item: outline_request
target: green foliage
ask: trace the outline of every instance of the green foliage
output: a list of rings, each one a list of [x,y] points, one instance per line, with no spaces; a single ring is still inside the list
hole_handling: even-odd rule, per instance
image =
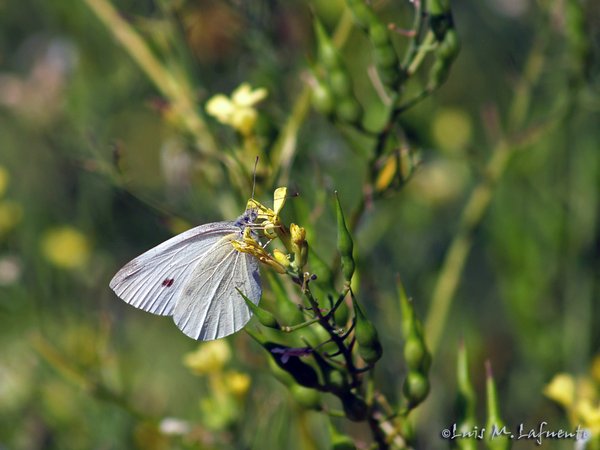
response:
[[[436,423],[461,430],[524,423],[532,429],[544,419],[552,429],[574,429],[578,422],[592,427],[600,395],[598,290],[600,226],[599,82],[597,5],[592,1],[536,2],[369,2],[361,0],[298,2],[138,1],[78,0],[70,2],[0,2],[0,374],[0,447],[37,449],[312,448],[475,448],[473,440],[442,441]],[[192,225],[238,217],[253,192],[253,164],[259,155],[254,199],[267,201],[275,187],[288,186],[289,198],[261,267],[264,296],[246,330],[215,346],[194,346],[167,318],[154,317],[125,306],[108,288],[108,280],[125,261]],[[578,398],[591,408],[582,412],[564,400],[566,387],[547,397],[561,400],[559,409],[541,394],[548,382],[561,372],[590,375]],[[507,438],[480,442],[488,448],[510,448]],[[552,449],[574,448],[572,440],[553,440]],[[494,378],[480,370],[487,358],[494,364]],[[410,296],[393,282],[400,275]],[[475,406],[487,404],[487,419]],[[599,447],[595,433],[589,448]]]

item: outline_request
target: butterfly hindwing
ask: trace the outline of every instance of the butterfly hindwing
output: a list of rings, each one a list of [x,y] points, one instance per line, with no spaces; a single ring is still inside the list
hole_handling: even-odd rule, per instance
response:
[[[251,316],[251,312],[237,289],[244,293],[253,303],[258,304],[261,294],[257,259],[247,254],[239,252],[233,248],[227,238],[224,238],[196,264],[193,274],[188,279],[173,313],[175,323],[186,335],[199,340],[211,340],[227,336],[241,329],[249,320]]]

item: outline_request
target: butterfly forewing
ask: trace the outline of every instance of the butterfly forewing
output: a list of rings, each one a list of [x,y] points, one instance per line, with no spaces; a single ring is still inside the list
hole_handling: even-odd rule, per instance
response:
[[[195,339],[204,340],[218,339],[238,331],[247,323],[251,316],[251,312],[237,289],[244,293],[253,303],[258,304],[261,294],[261,290],[258,274],[258,263],[255,258],[247,254],[239,252],[232,247],[230,237],[224,237],[196,265],[181,293],[173,314],[176,325],[187,335]]]
[[[234,237],[240,233],[240,228],[235,226],[233,222],[217,222],[196,227],[174,237],[151,249],[133,260],[123,267],[111,280],[110,286],[117,295],[125,301],[133,306],[152,313],[162,315],[172,315],[176,305],[180,299],[184,287],[194,272],[194,268],[205,258],[212,253],[212,248],[218,245],[225,237],[230,235]]]

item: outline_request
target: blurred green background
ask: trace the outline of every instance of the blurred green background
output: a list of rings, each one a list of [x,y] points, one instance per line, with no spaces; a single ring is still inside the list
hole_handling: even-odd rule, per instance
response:
[[[231,358],[207,364],[213,369],[196,374],[183,361],[199,345],[179,332],[170,319],[151,316],[128,306],[109,291],[108,281],[125,262],[189,225],[238,217],[251,193],[251,163],[235,176],[215,156],[201,151],[171,112],[161,92],[84,1],[0,0],[0,449],[327,448],[328,438],[323,415],[301,409],[267,370],[265,355],[243,332],[226,339]],[[600,6],[594,1],[583,2],[584,20],[569,24],[568,2],[506,0],[453,4],[455,22],[463,47],[445,86],[400,118],[407,143],[420,152],[423,164],[400,192],[377,201],[364,213],[355,233],[361,297],[379,330],[385,352],[376,374],[379,387],[393,401],[398,395],[404,371],[395,278],[399,274],[421,317],[429,317],[433,289],[464,208],[473,190],[489,177],[486,165],[496,152],[513,152],[497,184],[492,185],[490,205],[470,237],[471,247],[431,371],[432,392],[418,414],[418,448],[449,448],[438,433],[457,420],[454,412],[456,351],[462,339],[469,350],[480,412],[484,412],[484,359],[492,361],[503,417],[508,424],[549,422],[556,428],[572,427],[562,409],[543,395],[544,386],[559,372],[595,376],[596,396],[600,369],[592,365],[600,346],[600,113]],[[170,70],[188,81],[191,104],[200,112],[211,95],[230,92],[245,81],[268,90],[268,98],[259,105],[266,144],[286,122],[315,57],[311,10],[332,30],[342,14],[343,1],[178,1],[124,0],[113,3]],[[330,196],[335,188],[349,211],[359,203],[366,159],[357,140],[312,111],[301,124],[288,187],[301,195],[286,205],[285,217],[307,227],[311,246],[330,259],[335,254],[335,219]],[[359,29],[352,29],[342,52],[351,71],[357,96],[368,108],[367,121],[376,122],[382,111],[367,73],[371,49]],[[381,17],[403,29],[411,27],[411,4],[381,0],[373,5]],[[238,144],[230,130],[207,117],[218,151],[227,152]],[[339,423],[360,443],[369,440],[367,427]],[[272,187],[262,183],[260,164],[257,197],[269,205]],[[573,441],[549,441],[544,448],[572,448]],[[417,91],[426,76],[417,74],[406,89]],[[521,441],[513,448],[535,448],[534,441]],[[395,43],[402,50],[405,38],[399,33]]]

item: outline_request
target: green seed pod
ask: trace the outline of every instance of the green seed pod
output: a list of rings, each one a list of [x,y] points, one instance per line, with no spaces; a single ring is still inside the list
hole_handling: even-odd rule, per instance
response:
[[[403,337],[407,340],[408,338],[416,328],[415,323],[416,317],[413,305],[412,300],[408,298],[404,289],[399,279],[397,285],[401,310],[402,320],[402,329]]]
[[[350,77],[348,73],[340,68],[333,70],[329,73],[329,78],[331,90],[334,96],[340,99],[352,96],[352,89]]]
[[[296,356],[289,356],[287,359],[279,353],[273,353],[273,350],[277,350],[281,349],[285,350],[289,350],[289,347],[284,346],[274,343],[267,343],[264,347],[270,352],[272,357],[279,366],[281,368],[289,373],[295,380],[299,384],[306,387],[315,388],[319,387],[318,376],[314,368],[310,365],[302,361],[300,357]]]
[[[278,316],[282,319],[284,325],[291,326],[304,322],[304,317],[300,309],[294,302],[290,300],[281,282],[281,280],[270,271],[267,271],[266,276],[272,291],[275,297]]]
[[[467,351],[463,343],[459,347],[457,358],[457,396],[456,400],[457,422],[457,430],[460,432],[467,432],[473,430],[476,425],[476,419],[475,415],[476,405],[476,395],[469,376]],[[465,438],[463,439],[457,439],[454,444],[459,450],[477,450],[476,440],[471,438]]]
[[[355,23],[360,27],[365,30],[368,28],[370,23],[377,20],[376,16],[372,10],[365,2],[365,0],[347,0],[346,2],[348,6],[352,13]]]
[[[329,386],[335,391],[339,391],[343,390],[347,388],[348,384],[346,377],[344,373],[337,369],[332,369],[327,375],[327,381]]]
[[[347,418],[352,421],[363,421],[366,417],[368,408],[364,400],[360,397],[348,391],[346,391],[338,395],[338,398],[341,400],[343,409]]]
[[[415,335],[406,340],[404,347],[404,356],[407,366],[411,370],[416,370],[424,372],[423,367],[423,363],[427,360],[428,354],[426,347],[423,344],[422,340]]]
[[[352,97],[348,97],[341,100],[337,103],[335,110],[335,114],[338,119],[349,124],[356,125],[360,125],[363,113],[362,108],[358,102]]]
[[[423,336],[422,325],[415,312],[413,303],[407,296],[402,285],[399,280],[397,285],[402,317],[402,329],[405,340],[404,349],[404,357],[410,370],[419,371],[424,374],[428,373],[431,363],[431,356],[428,350]]]
[[[331,392],[338,393],[348,389],[347,375],[335,367],[331,366],[321,355],[315,352],[314,357],[321,371],[324,387]]]
[[[407,340],[416,333],[418,333],[419,326],[419,322],[415,312],[413,303],[411,299],[409,299],[400,280],[398,280],[397,285],[398,295],[402,317],[402,330],[404,338]]]
[[[296,384],[295,380],[288,372],[283,370],[275,361],[273,358],[268,358],[268,365],[270,370],[274,377],[287,387],[291,387],[291,386]]]
[[[373,364],[381,358],[383,352],[381,344],[379,340],[377,331],[375,327],[365,316],[357,302],[353,298],[353,302],[356,322],[354,331],[357,344],[358,344],[358,352],[362,359],[368,364]]]
[[[505,425],[500,416],[496,387],[494,381],[490,362],[486,360],[486,391],[487,409],[486,436],[488,449],[493,450],[508,450],[511,446],[511,441],[508,435],[502,434],[496,434],[492,431],[502,430]]]
[[[356,23],[366,32],[373,47],[374,61],[380,77],[383,84],[391,88],[396,86],[400,78],[399,64],[398,57],[394,48],[388,28],[370,8],[363,0],[348,0],[347,3],[353,14]]]
[[[438,15],[446,13],[450,11],[450,0],[429,0],[427,4],[428,11],[430,15]]]
[[[356,447],[353,441],[350,437],[339,432],[330,422],[328,427],[329,429],[331,443],[330,450],[356,450]]]
[[[429,24],[436,38],[436,40],[441,41],[443,40],[447,31],[453,27],[453,22],[449,0],[430,0],[427,5],[429,14]]]
[[[331,70],[341,67],[341,59],[338,51],[333,44],[319,20],[315,18],[314,23],[315,32],[317,40],[319,58],[326,69]]]
[[[252,312],[258,319],[261,324],[267,327],[279,330],[281,328],[277,320],[274,315],[270,312],[262,308],[255,304],[249,299],[238,289],[238,293],[242,296],[248,307]]]
[[[408,402],[408,407],[411,409],[421,403],[428,395],[430,388],[430,384],[426,376],[419,372],[410,370],[408,373],[403,386],[403,392]]]
[[[430,71],[429,78],[429,88],[434,89],[443,83],[444,83],[448,76],[452,64],[460,50],[460,42],[457,34],[455,30],[452,29],[447,32],[445,37],[438,47],[436,54],[436,59]]]
[[[293,384],[290,388],[290,391],[294,399],[302,406],[307,409],[317,410],[318,411],[322,410],[321,394],[316,390],[301,386],[297,384]]]
[[[355,268],[355,264],[352,253],[353,253],[353,241],[350,233],[347,227],[342,209],[337,192],[335,192],[336,204],[337,230],[337,236],[338,234],[337,242],[338,250],[341,256],[342,266],[342,270],[345,278],[348,283],[351,281]]]
[[[460,47],[460,42],[456,30],[452,29],[447,32],[445,36],[438,49],[438,53],[439,57],[446,60],[453,61],[459,53]]]
[[[322,406],[320,393],[316,390],[301,386],[295,382],[294,378],[287,372],[281,369],[272,357],[268,359],[269,368],[274,376],[283,384],[290,389],[291,394],[299,404],[308,409],[321,410]]]
[[[375,64],[379,73],[379,77],[383,84],[393,89],[397,84],[400,78],[399,62],[398,57],[392,43],[388,40],[387,42],[381,45],[374,46],[373,52]]]
[[[325,115],[329,115],[333,113],[334,107],[334,100],[333,95],[330,89],[323,83],[317,80],[311,91],[311,96],[312,104],[315,110]]]

